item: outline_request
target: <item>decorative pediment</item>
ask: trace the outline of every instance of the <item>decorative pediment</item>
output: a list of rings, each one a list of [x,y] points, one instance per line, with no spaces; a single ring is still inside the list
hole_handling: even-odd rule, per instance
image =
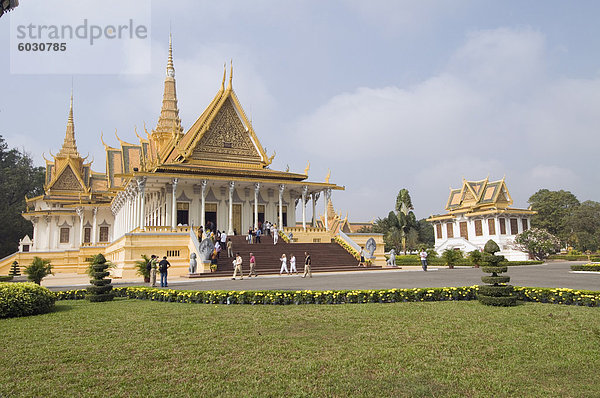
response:
[[[69,161],[65,166],[60,172],[57,176],[55,180],[49,185],[48,190],[65,191],[71,191],[75,192],[80,191],[86,191],[85,185],[80,176],[74,171],[72,166]]]
[[[261,163],[261,156],[249,133],[249,128],[244,123],[235,108],[231,99],[227,98],[217,113],[210,126],[198,141],[192,150],[191,155],[191,159],[200,161],[205,160],[242,162]]]

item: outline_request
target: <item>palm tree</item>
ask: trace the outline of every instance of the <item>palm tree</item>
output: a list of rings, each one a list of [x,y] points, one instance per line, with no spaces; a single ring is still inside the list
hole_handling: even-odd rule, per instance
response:
[[[402,237],[402,249],[405,255],[406,253],[406,238],[411,228],[416,228],[417,223],[416,218],[412,210],[414,209],[410,195],[407,189],[401,189],[398,194],[396,200],[396,206],[397,218]]]
[[[41,284],[41,280],[48,275],[52,274],[52,267],[49,259],[43,259],[39,257],[35,256],[33,260],[31,265],[27,266],[24,271],[27,275],[29,280],[39,285]]]

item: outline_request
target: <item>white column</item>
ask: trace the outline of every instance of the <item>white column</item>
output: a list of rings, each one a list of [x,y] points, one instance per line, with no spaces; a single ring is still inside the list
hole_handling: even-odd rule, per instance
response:
[[[279,197],[278,218],[278,229],[282,231],[283,225],[283,214],[282,209],[283,203],[282,205],[283,199],[283,193],[285,189],[285,185],[280,183],[279,188]]]
[[[178,180],[179,179],[175,178],[174,177],[173,182],[172,197],[171,226],[173,230],[175,230],[177,226],[177,208],[176,191]]]
[[[302,223],[304,231],[306,231],[306,198],[308,190],[308,188],[306,185],[302,187]]]
[[[205,221],[206,223],[205,216],[205,204],[206,192],[207,180],[202,180],[201,183],[201,206],[200,213],[201,211],[200,218],[200,224],[204,229],[206,228]]]
[[[318,200],[319,194],[320,193],[313,193],[311,194],[312,212],[312,223],[311,221],[312,227],[316,227],[316,219],[317,221],[316,214],[316,201]]]
[[[146,203],[145,190],[146,178],[142,177],[137,179],[138,189],[138,194],[140,203],[140,207],[139,226],[141,230],[145,230],[146,223],[145,216],[145,201]]]
[[[83,246],[84,240],[84,235],[83,231],[84,227],[84,212],[83,208],[79,207],[76,210],[80,220],[79,237],[79,247]]]
[[[45,217],[45,218],[47,229],[47,249],[50,250],[51,248],[51,223],[52,217],[50,216]]]
[[[231,236],[234,232],[233,225],[233,195],[235,187],[235,182],[230,180],[229,185],[229,200],[228,219],[229,221],[228,232],[227,234]]]
[[[53,247],[57,249],[59,248],[60,236],[60,227],[58,226],[59,224],[60,218],[59,216],[55,216],[54,218],[55,222],[54,223],[56,227],[55,229],[56,231],[54,238]]]
[[[260,187],[260,183],[255,183],[254,185],[255,189],[254,202],[254,227],[258,229],[258,200]]]
[[[329,230],[328,221],[327,208],[328,204],[331,199],[331,189],[327,189],[323,192],[325,193],[324,208],[324,218],[325,226],[326,230]]]

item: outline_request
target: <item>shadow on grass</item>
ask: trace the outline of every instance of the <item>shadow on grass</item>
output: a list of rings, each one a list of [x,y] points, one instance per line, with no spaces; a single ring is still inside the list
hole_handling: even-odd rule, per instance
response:
[[[56,313],[69,311],[73,309],[73,306],[70,304],[66,303],[63,301],[59,301],[54,307],[51,311],[47,312],[50,313]]]

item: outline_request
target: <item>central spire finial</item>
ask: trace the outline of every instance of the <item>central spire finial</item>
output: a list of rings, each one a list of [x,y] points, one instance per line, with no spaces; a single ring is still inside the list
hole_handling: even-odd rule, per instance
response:
[[[169,46],[168,57],[167,72],[167,76],[174,77],[175,73],[173,61],[172,48],[172,35],[170,31],[169,36]]]

